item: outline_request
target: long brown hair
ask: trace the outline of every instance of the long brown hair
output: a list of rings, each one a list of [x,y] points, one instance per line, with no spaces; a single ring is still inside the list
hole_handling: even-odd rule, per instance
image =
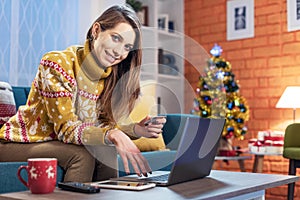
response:
[[[98,101],[99,109],[99,117],[102,123],[114,123],[119,121],[123,117],[128,117],[134,106],[137,99],[138,99],[140,92],[140,83],[139,81],[142,55],[141,44],[141,24],[134,11],[129,5],[116,5],[106,10],[93,24],[97,22],[100,23],[101,29],[103,31],[114,28],[118,23],[127,23],[132,26],[133,30],[135,31],[136,37],[133,49],[124,60],[115,66],[113,66],[111,75],[105,80],[104,89]],[[90,46],[93,39],[92,32],[92,25],[87,34],[87,38],[90,42]]]

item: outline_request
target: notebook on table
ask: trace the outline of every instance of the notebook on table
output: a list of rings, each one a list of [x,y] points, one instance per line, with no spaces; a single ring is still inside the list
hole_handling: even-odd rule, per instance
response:
[[[120,177],[113,180],[134,181],[142,181],[154,183],[159,186],[167,186],[179,183],[201,178],[205,177],[209,175],[212,168],[217,151],[218,145],[225,122],[225,119],[214,119],[202,118],[186,117],[183,121],[184,124],[182,132],[183,131],[174,161],[172,165],[171,171],[154,171],[150,176],[146,177],[139,177],[136,175],[132,175]]]

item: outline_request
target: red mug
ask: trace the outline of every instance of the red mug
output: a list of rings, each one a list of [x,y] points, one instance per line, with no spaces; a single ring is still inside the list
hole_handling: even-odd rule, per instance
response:
[[[55,158],[31,158],[27,160],[28,164],[27,166],[22,165],[18,169],[18,170],[17,174],[20,181],[34,194],[44,194],[53,192],[56,186],[57,168],[57,159]],[[24,168],[27,172],[28,178],[28,182],[27,182],[22,178],[21,173],[21,172]]]

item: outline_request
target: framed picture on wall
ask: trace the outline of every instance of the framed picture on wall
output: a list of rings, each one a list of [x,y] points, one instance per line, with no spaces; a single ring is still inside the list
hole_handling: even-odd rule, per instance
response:
[[[254,0],[231,0],[227,1],[227,40],[234,40],[254,37]]]
[[[147,6],[143,6],[141,10],[142,11],[137,12],[137,15],[140,21],[143,26],[148,26],[148,8]]]
[[[300,0],[287,0],[287,27],[288,31],[292,31],[299,30],[300,28]]]

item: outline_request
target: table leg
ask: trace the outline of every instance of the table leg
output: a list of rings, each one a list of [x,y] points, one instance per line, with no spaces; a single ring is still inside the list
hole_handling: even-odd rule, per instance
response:
[[[256,173],[262,173],[263,171],[263,167],[264,155],[255,155],[255,158],[253,166],[253,172]]]
[[[239,165],[241,172],[246,172],[244,162],[244,160],[238,160]]]

